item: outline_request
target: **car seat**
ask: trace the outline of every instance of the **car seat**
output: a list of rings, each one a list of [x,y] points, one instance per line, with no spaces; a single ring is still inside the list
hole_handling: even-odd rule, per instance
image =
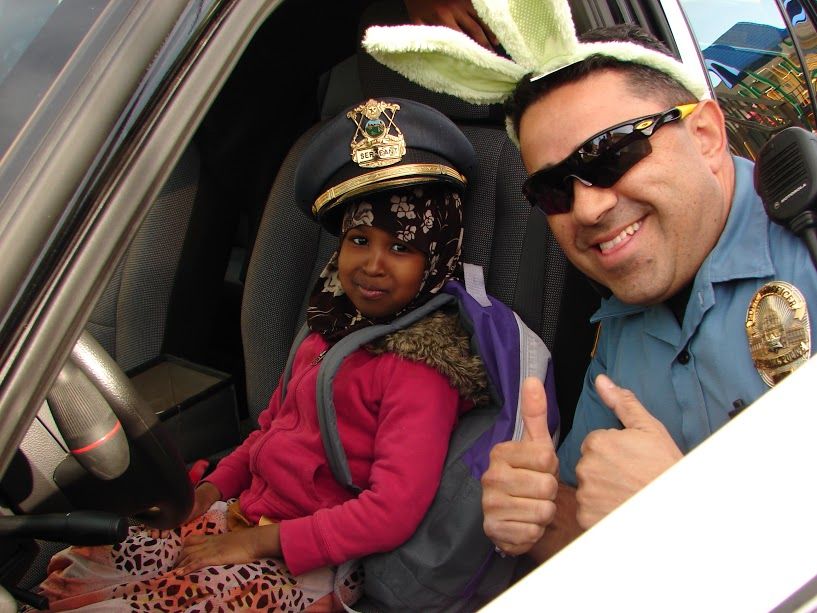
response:
[[[140,226],[91,315],[86,328],[129,376],[136,389],[161,419],[188,462],[215,455],[225,448],[240,442],[240,406],[241,370],[232,356],[223,354],[220,343],[230,322],[218,322],[228,285],[225,277],[239,208],[226,205],[229,199],[223,198],[194,141],[188,145]]]
[[[195,361],[206,361],[206,335],[201,332],[212,327],[211,321],[227,263],[231,236],[224,231],[231,213],[214,191],[214,186],[202,169],[202,162],[196,146],[192,142],[185,151],[153,204],[89,318],[87,329],[126,372],[166,352]]]

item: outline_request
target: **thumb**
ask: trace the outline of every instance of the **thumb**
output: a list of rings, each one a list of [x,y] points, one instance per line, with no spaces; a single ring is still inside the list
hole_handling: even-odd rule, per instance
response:
[[[618,386],[606,375],[601,374],[596,377],[595,384],[596,390],[603,402],[610,408],[625,427],[652,432],[658,428],[663,429],[663,425],[644,407],[632,391]]]
[[[524,427],[523,440],[541,442],[549,441],[552,446],[552,439],[548,428],[547,411],[547,401],[543,383],[535,377],[528,377],[523,381],[521,389],[521,410]]]

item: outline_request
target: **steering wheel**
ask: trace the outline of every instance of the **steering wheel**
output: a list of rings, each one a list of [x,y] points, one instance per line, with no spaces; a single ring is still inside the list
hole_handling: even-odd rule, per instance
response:
[[[84,330],[47,397],[54,420],[71,452],[54,472],[54,480],[71,503],[79,509],[92,509],[135,517],[149,526],[164,529],[177,526],[187,518],[193,505],[193,492],[184,461],[178,447],[166,432],[155,414],[116,362],[88,332]]]

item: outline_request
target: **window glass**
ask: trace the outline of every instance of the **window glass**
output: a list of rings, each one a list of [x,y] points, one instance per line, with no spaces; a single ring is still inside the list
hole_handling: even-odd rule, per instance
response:
[[[753,158],[772,133],[783,127],[797,125],[810,129],[815,128],[815,119],[806,79],[813,79],[811,73],[817,71],[817,58],[813,66],[804,71],[797,45],[804,52],[816,50],[817,40],[813,26],[798,0],[783,0],[789,18],[785,20],[775,0],[680,0],[699,44],[712,86],[725,115],[731,144],[736,153]],[[795,39],[789,30],[787,21],[793,24]]]
[[[109,0],[0,0],[0,161],[48,89],[54,82]]]
[[[0,0],[0,84],[3,81],[62,0]]]
[[[812,86],[812,97],[817,89],[817,34],[814,23],[807,13],[800,0],[784,0],[783,4],[794,35],[795,42],[799,45],[804,58],[807,69],[807,76]],[[816,121],[811,118],[812,128]]]

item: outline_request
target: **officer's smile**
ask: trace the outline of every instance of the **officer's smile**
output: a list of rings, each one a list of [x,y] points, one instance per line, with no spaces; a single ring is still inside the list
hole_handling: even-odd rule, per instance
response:
[[[643,231],[649,213],[645,214],[643,210],[633,211],[626,213],[622,210],[617,214],[599,223],[597,227],[580,228],[575,237],[575,246],[579,251],[593,253],[606,257],[616,254],[629,244],[636,235]],[[626,220],[620,219],[626,216]]]
[[[608,253],[616,247],[624,243],[628,242],[635,233],[638,232],[643,223],[639,220],[629,225],[611,239],[600,242],[596,245],[602,253]]]

